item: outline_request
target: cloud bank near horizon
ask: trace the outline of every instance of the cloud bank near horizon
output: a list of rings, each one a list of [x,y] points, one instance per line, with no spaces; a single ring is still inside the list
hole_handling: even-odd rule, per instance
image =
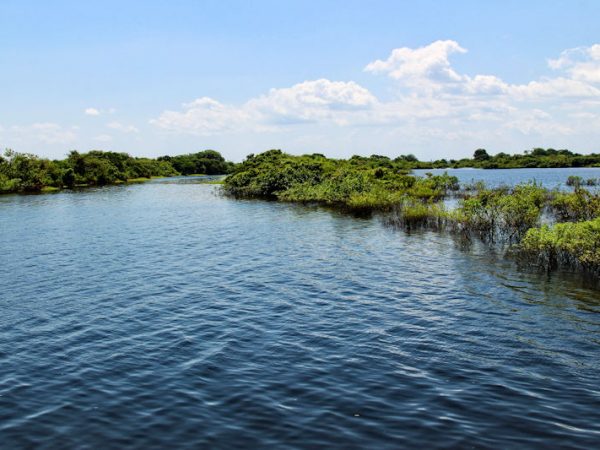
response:
[[[429,134],[452,137],[459,128],[466,134],[494,137],[499,133],[516,131],[525,135],[535,134],[568,135],[593,131],[600,125],[600,43],[590,47],[565,50],[558,58],[548,60],[548,66],[556,72],[556,76],[533,80],[525,84],[511,84],[494,75],[486,74],[467,75],[459,73],[452,65],[450,59],[453,54],[464,54],[468,51],[452,40],[440,40],[419,48],[395,48],[387,58],[368,63],[363,70],[368,73],[386,76],[392,84],[393,96],[387,100],[379,99],[367,88],[352,81],[332,81],[325,78],[302,82],[286,88],[272,89],[267,93],[238,105],[224,104],[213,98],[202,97],[182,105],[182,109],[165,111],[149,122],[154,126],[171,132],[207,136],[226,133],[265,132],[283,131],[297,125],[316,124],[341,127],[375,126],[419,128]]]
[[[37,142],[41,144],[70,146],[98,143],[108,144],[128,136],[142,142],[142,135],[166,145],[179,139],[197,139],[207,147],[221,144],[226,147],[239,146],[239,152],[249,153],[288,144],[287,151],[305,152],[334,150],[334,156],[349,156],[353,153],[375,151],[384,154],[407,152],[431,156],[454,156],[447,151],[471,152],[474,147],[496,144],[506,151],[516,151],[528,148],[529,144],[563,146],[582,151],[600,150],[596,147],[600,133],[600,44],[568,49],[544,62],[552,75],[520,83],[511,83],[493,74],[464,74],[451,62],[455,57],[469,58],[468,50],[453,40],[439,40],[418,48],[400,47],[356,70],[367,85],[369,77],[388,88],[383,94],[376,95],[371,89],[354,81],[322,78],[300,82],[287,87],[273,88],[262,94],[239,103],[227,103],[204,95],[190,100],[176,109],[166,109],[150,118],[122,121],[115,108],[104,109],[89,107],[83,111],[86,122],[67,126],[52,122],[44,122],[0,127],[0,143]],[[217,148],[234,160],[246,155],[231,155],[223,148]],[[104,115],[111,115],[116,119],[100,124]],[[93,133],[85,128],[94,120],[96,124]]]

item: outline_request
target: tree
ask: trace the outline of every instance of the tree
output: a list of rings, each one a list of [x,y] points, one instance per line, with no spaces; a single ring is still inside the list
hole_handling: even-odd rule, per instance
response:
[[[477,161],[484,161],[490,159],[490,157],[486,150],[480,148],[475,151],[474,154],[473,158]]]

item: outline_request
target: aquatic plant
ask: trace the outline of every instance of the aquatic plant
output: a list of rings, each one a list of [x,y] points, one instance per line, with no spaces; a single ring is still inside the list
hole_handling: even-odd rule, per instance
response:
[[[437,230],[444,228],[448,217],[448,213],[445,209],[442,203],[423,202],[405,195],[402,200],[393,206],[391,215],[386,218],[386,223],[399,227],[408,231],[423,228]]]
[[[545,225],[541,227],[529,229],[517,247],[519,255],[534,264],[549,270],[560,268],[585,271],[600,276],[600,217],[590,221],[559,223],[552,226]]]
[[[465,235],[474,235],[485,241],[511,243],[519,240],[522,235],[530,228],[537,225],[546,201],[548,191],[533,182],[512,187],[502,187],[494,189],[481,188],[474,194],[465,196],[459,203],[458,207],[447,214],[446,220],[449,227],[458,232]]]
[[[574,176],[572,175],[567,178],[566,185],[569,186],[579,187],[583,182],[583,179],[579,176]]]
[[[573,193],[555,192],[550,203],[551,211],[558,222],[570,222],[590,220],[600,216],[600,195],[592,193],[582,188],[577,187]]]

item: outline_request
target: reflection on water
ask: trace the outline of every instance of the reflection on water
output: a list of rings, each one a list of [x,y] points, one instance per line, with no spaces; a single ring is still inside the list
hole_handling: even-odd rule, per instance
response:
[[[600,300],[597,292],[566,276],[516,270],[513,263],[476,244],[467,249],[447,235],[425,232],[406,234],[386,226],[377,218],[357,218],[321,208],[256,201],[234,201],[215,194],[215,186],[156,180],[150,183],[52,195],[0,197],[0,303],[0,444],[1,448],[58,447],[279,447],[396,448],[400,446],[455,447],[595,447],[599,438]]]

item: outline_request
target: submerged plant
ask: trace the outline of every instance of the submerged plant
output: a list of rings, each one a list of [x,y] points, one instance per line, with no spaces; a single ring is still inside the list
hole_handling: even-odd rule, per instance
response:
[[[533,228],[528,231],[517,248],[521,256],[526,258],[535,264],[550,270],[560,267],[575,270],[579,269],[598,275],[600,274],[600,218],[592,220],[574,223],[560,223],[550,227],[546,225],[539,228]]]
[[[420,228],[439,229],[443,228],[447,217],[447,213],[443,205],[439,203],[423,202],[411,197],[405,197],[393,207],[392,214],[387,221],[388,223],[402,228],[406,230],[412,230]]]
[[[512,188],[504,187],[493,189],[484,188],[477,191],[474,195],[468,196],[461,200],[458,207],[448,214],[448,221],[454,230],[466,235],[473,234],[484,241],[493,242],[516,242],[530,228],[538,224],[546,199],[546,190],[534,183],[518,185]]]
[[[577,221],[590,220],[596,217],[600,216],[600,196],[597,194],[593,194],[586,190],[578,187],[573,193],[565,193],[563,192],[555,193],[550,205],[550,207],[558,222],[572,222]]]

